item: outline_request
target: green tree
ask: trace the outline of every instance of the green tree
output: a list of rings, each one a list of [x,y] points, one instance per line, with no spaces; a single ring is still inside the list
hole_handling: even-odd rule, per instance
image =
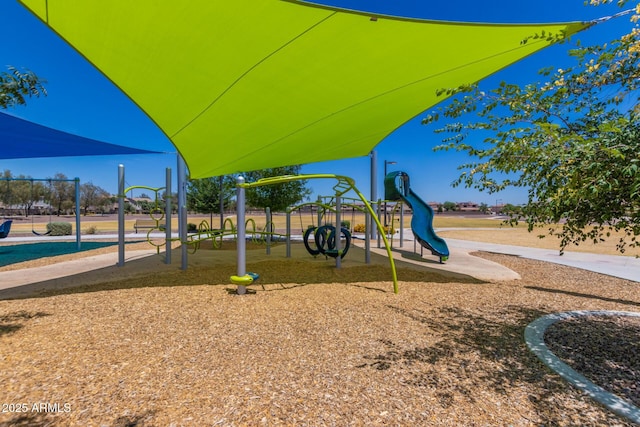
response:
[[[246,193],[247,204],[254,207],[266,208],[269,207],[272,212],[280,212],[285,211],[288,207],[304,201],[311,195],[311,191],[307,186],[307,180],[298,180],[279,184],[262,186],[248,189]],[[249,172],[244,175],[246,182],[254,182],[260,179],[279,176],[294,175],[300,175],[301,165],[290,166],[266,169],[257,171]]]
[[[210,214],[210,223],[213,228],[213,213],[223,214],[220,211],[220,201],[222,197],[223,210],[229,208],[230,202],[235,194],[235,178],[232,176],[224,176],[221,181],[220,177],[213,177],[188,181],[187,189],[187,208],[192,211]]]
[[[92,207],[102,211],[104,207],[109,201],[110,195],[107,191],[98,186],[94,185],[91,181],[80,185],[80,203],[84,211],[84,215],[87,215],[89,208]]]
[[[52,206],[54,206],[58,216],[60,216],[63,212],[74,208],[75,196],[75,183],[68,181],[59,181],[69,179],[65,174],[57,173],[52,177],[58,181],[51,180],[51,191],[50,202]]]
[[[24,175],[20,175],[14,178],[19,180],[9,182],[11,196],[14,204],[18,205],[24,209],[24,215],[29,216],[29,211],[35,200],[37,199],[38,195],[43,193],[41,183],[37,183],[34,189],[34,183],[29,179],[31,178]]]
[[[42,80],[29,70],[21,71],[13,67],[7,66],[9,72],[0,72],[0,109],[6,109],[18,105],[26,105],[26,97],[38,97],[41,95],[47,96],[47,92],[44,86],[45,80]]]
[[[479,211],[484,214],[486,214],[490,211],[489,206],[485,203],[481,203],[479,206]]]
[[[5,208],[15,204],[15,199],[14,195],[12,191],[12,187],[10,179],[14,177],[9,169],[5,169],[2,174],[1,179],[2,179],[0,187],[0,201],[4,204]]]
[[[522,213],[522,208],[518,206],[508,203],[503,206],[501,210],[503,214],[508,215],[512,217],[516,217],[521,215]]]
[[[486,91],[474,84],[443,90],[441,94],[456,95],[451,103],[438,109],[423,120],[426,125],[446,117],[449,121],[436,131],[445,134],[444,144],[435,150],[452,149],[465,152],[476,159],[460,166],[461,174],[453,185],[463,185],[492,193],[511,187],[522,187],[528,189],[528,201],[521,211],[512,212],[511,223],[526,220],[530,231],[537,227],[548,226],[548,234],[558,236],[561,252],[570,244],[578,244],[587,240],[597,243],[610,237],[612,231],[619,231],[618,251],[624,252],[625,245],[640,246],[637,237],[640,233],[640,111],[638,100],[638,86],[640,82],[640,32],[637,25],[640,8],[638,4],[633,16],[631,32],[606,44],[582,47],[579,43],[569,52],[574,64],[564,69],[547,69],[540,71],[542,81],[522,86],[501,82],[498,88]],[[469,142],[469,135],[484,137],[483,143]],[[592,4],[607,2],[592,0]]]
[[[33,180],[30,176],[21,175],[17,176],[13,176],[10,170],[5,170],[0,177],[0,200],[6,206],[20,206],[24,211],[24,215],[28,216],[33,213],[33,205],[40,202],[49,203],[51,192],[45,182]]]
[[[445,201],[442,205],[445,211],[456,211],[457,207],[457,204],[454,202],[449,201]]]
[[[163,210],[166,206],[167,201],[170,197],[171,207],[172,214],[177,212],[178,203],[177,200],[178,200],[177,193],[172,193],[168,195],[166,191],[163,191],[161,195],[162,198]]]

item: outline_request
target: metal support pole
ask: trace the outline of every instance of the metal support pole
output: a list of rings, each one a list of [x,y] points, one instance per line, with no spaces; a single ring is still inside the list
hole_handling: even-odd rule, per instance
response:
[[[286,257],[289,258],[291,257],[291,212],[287,209],[286,216]]]
[[[291,212],[287,210],[287,258],[291,258]]]
[[[336,193],[335,201],[336,207],[336,224],[335,228],[336,232],[335,237],[335,250],[337,251],[336,262],[336,268],[341,268],[341,255],[340,257],[341,249],[341,205],[341,199],[340,195]]]
[[[220,224],[221,231],[224,227],[224,199],[223,195],[224,195],[223,189],[224,181],[224,176],[222,175],[220,176],[219,177],[219,192],[220,190],[219,196]],[[211,223],[211,228],[213,228],[212,224]]]
[[[377,201],[376,209],[376,213],[378,220],[378,222],[380,222],[381,208],[381,201],[379,198]],[[380,233],[377,233],[377,247],[380,248],[381,248],[381,238]]]
[[[370,154],[371,162],[370,166],[371,172],[370,182],[371,190],[370,199],[372,203],[377,199],[377,153],[374,149]],[[371,239],[376,239],[377,235],[377,231],[376,227],[371,227],[371,230],[369,231]],[[374,224],[373,218],[371,218],[371,224]]]
[[[171,168],[166,168],[165,200],[165,216],[166,220],[165,225],[165,264],[171,264],[171,254],[172,250],[171,246],[172,232],[172,189],[171,185],[172,179],[172,173]]]
[[[237,277],[244,277],[246,274],[246,240],[245,217],[245,189],[240,185],[244,184],[245,180],[242,176],[238,176],[236,180],[237,184],[237,210],[236,214],[237,218]]]
[[[370,247],[371,243],[369,238],[367,234],[369,229],[373,226],[373,222],[371,217],[368,211],[365,215],[365,231],[366,229],[365,238],[365,261],[366,265],[371,263]]]
[[[384,212],[384,224],[385,228],[387,227],[388,223],[388,210],[386,196],[387,198],[386,192],[386,188],[385,191]],[[396,161],[392,161],[384,160],[384,175],[383,180],[387,181],[386,180],[387,174],[387,167],[388,165],[392,165],[397,163]],[[393,224],[391,224],[392,228]]]
[[[178,154],[177,159],[178,196],[178,208],[179,230],[179,236],[181,244],[181,269],[186,270],[188,265],[187,236],[187,223],[186,188],[187,181],[186,164],[181,156]]]
[[[400,240],[399,247],[402,248],[403,246],[404,234],[403,229],[404,231],[404,205],[402,201],[400,201],[400,229],[399,234],[400,232],[399,239]]]
[[[76,236],[77,250],[81,250],[81,231],[80,208],[80,180],[77,176],[74,180],[75,182],[75,193],[76,215]]]
[[[272,222],[271,211],[269,207],[268,206],[265,210],[266,218],[266,222],[265,229],[267,233],[265,237],[266,239],[266,254],[269,255],[271,254],[271,238]]]
[[[124,236],[125,230],[124,196],[125,184],[124,165],[120,164],[118,166],[118,265],[119,267],[123,267],[125,262],[125,240]]]

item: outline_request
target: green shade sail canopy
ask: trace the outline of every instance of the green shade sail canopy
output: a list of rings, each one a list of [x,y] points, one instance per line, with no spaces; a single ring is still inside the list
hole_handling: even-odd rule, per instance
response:
[[[164,131],[186,161],[192,179],[279,166],[317,162],[365,155],[390,133],[415,116],[443,100],[435,95],[437,89],[475,82],[551,44],[546,38],[531,38],[537,34],[569,35],[587,27],[589,23],[568,23],[536,25],[500,25],[441,22],[372,15],[315,5],[308,2],[279,0],[134,0],[19,0],[78,51],[134,101]]]

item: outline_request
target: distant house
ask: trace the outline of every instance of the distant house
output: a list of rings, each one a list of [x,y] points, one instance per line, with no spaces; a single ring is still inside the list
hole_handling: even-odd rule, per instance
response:
[[[130,211],[137,213],[143,213],[143,208],[141,205],[149,203],[153,203],[152,199],[144,197],[124,197],[124,203],[130,206]],[[118,202],[117,202],[110,206],[110,213],[118,213]]]
[[[54,211],[54,207],[50,204],[42,200],[38,200],[40,201],[33,202],[29,208],[29,215],[49,215]],[[0,201],[0,214],[7,216],[14,215],[25,215],[25,205],[17,204],[11,205],[7,205]]]
[[[475,202],[471,202],[467,201],[469,202],[458,202],[457,205],[457,210],[462,211],[478,211],[479,209],[479,204]]]

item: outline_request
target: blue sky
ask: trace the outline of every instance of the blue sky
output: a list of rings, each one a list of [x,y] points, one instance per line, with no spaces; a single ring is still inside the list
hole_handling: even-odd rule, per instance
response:
[[[48,96],[29,100],[27,106],[9,109],[8,113],[46,126],[111,143],[175,153],[174,147],[159,129],[124,95],[80,56],[14,0],[1,0],[0,8],[3,24],[0,28],[0,45],[1,71],[6,71],[6,65],[29,69],[47,81]],[[420,114],[376,146],[379,173],[378,196],[383,198],[382,173],[384,160],[394,161],[389,170],[402,170],[410,174],[412,189],[427,201],[475,201],[492,205],[497,202],[518,204],[526,201],[526,192],[521,189],[490,195],[472,189],[452,188],[451,183],[458,175],[457,166],[469,160],[466,154],[450,152],[433,152],[432,148],[440,143],[439,137],[420,123]],[[419,18],[479,22],[557,22],[591,20],[612,14],[621,10],[614,6],[590,7],[584,5],[584,0],[540,0],[533,2],[506,0],[427,2],[423,0],[321,0],[317,2],[353,9]],[[0,170],[10,169],[13,174],[42,178],[50,177],[59,172],[99,186],[113,193],[117,191],[117,168],[120,163],[125,165],[127,185],[164,186],[165,167],[176,169],[176,154],[141,155],[11,160],[0,160]],[[537,70],[549,66],[560,68],[568,66],[567,45],[558,45],[538,53],[485,80],[483,84],[489,89],[501,80],[517,83],[528,83],[538,79]],[[368,157],[304,165],[302,173],[332,173],[351,176],[364,194],[369,196],[370,180],[370,161]],[[584,43],[603,42],[628,32],[630,25],[626,16],[596,26],[575,36]],[[311,181],[310,186],[316,194],[329,195],[331,186],[320,181]]]

